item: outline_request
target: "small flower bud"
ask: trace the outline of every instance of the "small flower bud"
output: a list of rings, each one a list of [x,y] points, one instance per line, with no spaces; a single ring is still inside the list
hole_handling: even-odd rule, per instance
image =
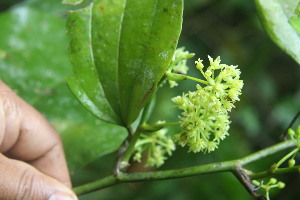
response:
[[[199,58],[196,62],[195,60],[196,67],[198,70],[202,70],[204,67],[205,66],[201,63],[204,61]]]
[[[278,182],[278,187],[279,189],[283,189],[285,187],[285,183],[281,182]]]
[[[275,178],[271,178],[269,182],[270,185],[273,185],[277,183],[277,179]]]
[[[187,79],[187,77],[186,76],[182,74],[178,74],[166,72],[165,74],[168,79],[176,82],[178,81],[182,81]]]
[[[198,84],[197,83],[196,87],[198,91],[204,89]]]
[[[212,75],[212,71],[208,70],[205,72],[205,74],[208,78],[209,77]]]
[[[292,139],[294,137],[295,133],[295,131],[293,129],[289,128],[288,130],[288,134]]]
[[[295,166],[295,158],[294,160],[293,158],[288,161],[288,166],[291,167]]]
[[[167,73],[173,73],[181,75],[186,74],[189,69],[186,63],[187,63],[187,59],[188,59],[194,56],[194,54],[184,50],[184,47],[177,49],[174,54],[171,62],[167,71]],[[175,81],[181,81],[179,80],[174,80],[170,77],[168,77],[170,86],[172,88],[178,85]],[[176,76],[175,78],[177,78]],[[184,78],[183,80],[185,80]]]
[[[171,99],[175,104],[180,105],[184,104],[184,101],[182,97],[180,96],[176,96],[178,97],[175,97]]]
[[[174,81],[170,80],[169,81],[170,88],[174,88],[174,87],[178,86],[178,83]]]

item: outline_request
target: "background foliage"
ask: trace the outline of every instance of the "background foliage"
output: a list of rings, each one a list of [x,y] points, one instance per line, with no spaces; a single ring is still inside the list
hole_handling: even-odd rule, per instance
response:
[[[184,46],[191,52],[195,52],[197,57],[205,59],[207,54],[213,57],[220,55],[224,63],[235,64],[240,66],[245,85],[241,101],[232,115],[231,135],[221,145],[218,151],[208,154],[187,154],[185,149],[179,148],[162,168],[167,169],[191,166],[216,161],[235,159],[272,144],[278,141],[280,136],[294,116],[300,109],[300,84],[299,80],[300,70],[298,64],[279,49],[268,37],[261,26],[253,0],[240,1],[236,0],[188,0],[186,4],[184,14],[183,30],[178,46]],[[71,66],[68,59],[68,40],[65,27],[66,11],[69,7],[61,5],[60,0],[39,0],[11,1],[6,0],[0,2],[0,78],[16,90],[18,94],[47,116],[62,134],[68,161],[73,181],[75,186],[100,178],[110,173],[115,160],[114,150],[120,145],[126,136],[126,131],[121,128],[95,120],[74,98],[66,85],[65,77],[71,74]],[[124,184],[80,197],[83,199],[143,199],[231,199],[251,199],[246,191],[232,175],[223,173],[173,180],[151,182],[147,183]],[[178,114],[170,98],[190,89],[194,90],[194,82],[186,81],[175,90],[171,90],[167,87],[161,89],[157,98],[158,105],[154,110],[153,121],[164,118],[168,121],[176,121]],[[299,176],[285,175],[279,178],[287,183],[287,187],[272,199],[292,199],[297,197],[297,188],[299,184]],[[198,76],[191,58],[189,75]],[[136,171],[146,170],[136,164],[129,170]],[[272,164],[270,160],[266,160],[259,166],[252,166],[256,168]]]

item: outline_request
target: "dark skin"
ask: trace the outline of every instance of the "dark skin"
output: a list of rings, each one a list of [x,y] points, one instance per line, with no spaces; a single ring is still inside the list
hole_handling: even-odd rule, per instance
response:
[[[45,117],[15,94],[6,84],[0,81],[0,200],[49,200],[77,200],[76,196],[71,190],[71,184],[68,170],[65,159],[62,143],[59,135],[52,125],[47,121]]]

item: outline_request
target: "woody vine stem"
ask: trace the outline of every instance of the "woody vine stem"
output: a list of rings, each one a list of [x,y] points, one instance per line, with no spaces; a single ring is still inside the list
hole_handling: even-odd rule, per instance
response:
[[[73,189],[76,194],[79,195],[85,194],[93,191],[101,189],[121,183],[132,182],[136,182],[158,180],[170,179],[179,178],[198,175],[214,173],[223,172],[230,172],[239,175],[242,169],[248,177],[252,179],[258,179],[266,177],[273,175],[298,171],[300,168],[299,164],[298,166],[283,168],[278,168],[277,170],[273,171],[269,169],[265,171],[256,173],[249,171],[244,170],[245,166],[251,163],[256,162],[279,152],[285,151],[297,145],[291,140],[286,141],[282,142],[254,153],[248,156],[235,160],[214,163],[179,169],[159,171],[149,172],[129,173],[125,173],[121,172],[118,174],[113,174],[102,179],[80,186]]]

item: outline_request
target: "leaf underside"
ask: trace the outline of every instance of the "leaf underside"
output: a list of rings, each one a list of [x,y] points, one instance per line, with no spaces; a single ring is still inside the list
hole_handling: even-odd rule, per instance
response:
[[[300,36],[295,28],[289,23],[290,19],[295,17],[300,1],[298,0],[256,0],[256,6],[260,15],[261,20],[264,27],[266,31],[272,40],[284,51],[290,56],[300,65]]]
[[[70,56],[74,72],[74,77],[68,79],[70,88],[84,106],[100,119],[113,123],[126,126],[132,123],[136,118],[155,90],[159,81],[166,70],[170,62],[176,48],[181,29],[183,4],[182,0],[150,0],[146,1],[134,0],[99,0],[87,7],[79,10],[70,12],[68,19],[68,29],[71,40],[70,45]]]

